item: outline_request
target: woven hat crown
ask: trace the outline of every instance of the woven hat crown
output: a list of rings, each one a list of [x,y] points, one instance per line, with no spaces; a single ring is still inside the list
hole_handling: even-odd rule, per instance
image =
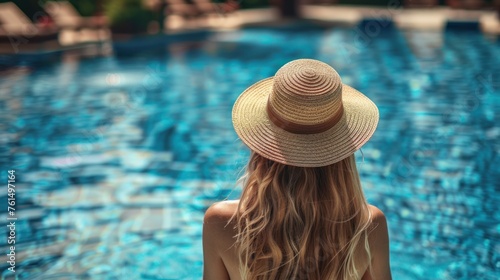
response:
[[[376,129],[379,119],[378,107],[365,95],[349,85],[343,84],[337,72],[327,64],[320,61],[309,59],[299,59],[290,62],[281,67],[274,76],[256,82],[240,94],[233,107],[232,114],[233,125],[238,136],[251,150],[268,159],[287,165],[305,167],[319,167],[329,165],[344,159],[351,155],[368,141]]]
[[[299,59],[288,63],[281,67],[274,76],[273,87],[268,99],[267,110],[272,122],[288,131],[301,134],[322,132],[332,127],[342,114],[342,82],[340,76],[332,67],[325,63],[316,60],[308,59]]]

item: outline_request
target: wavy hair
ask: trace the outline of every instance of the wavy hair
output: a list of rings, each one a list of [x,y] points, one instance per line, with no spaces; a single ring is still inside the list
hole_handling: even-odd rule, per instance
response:
[[[237,210],[231,219],[236,219],[235,227],[237,232],[235,245],[239,254],[240,272],[242,279],[260,280],[291,279],[308,279],[313,280],[336,279],[360,279],[357,263],[360,253],[367,261],[371,259],[368,243],[368,231],[371,215],[361,187],[358,173],[353,155],[341,161],[328,166],[309,168],[291,166],[272,161],[252,152],[245,173],[240,179],[243,184],[243,190]],[[368,270],[372,268],[368,261]]]

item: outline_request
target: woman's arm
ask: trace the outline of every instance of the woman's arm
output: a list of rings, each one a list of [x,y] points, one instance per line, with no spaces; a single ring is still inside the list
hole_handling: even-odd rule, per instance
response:
[[[203,280],[230,280],[230,278],[220,255],[217,240],[219,240],[222,236],[219,231],[221,230],[221,225],[224,225],[221,212],[222,210],[216,203],[208,208],[205,214],[203,228],[203,251],[204,259]]]
[[[391,270],[390,270],[389,247],[389,237],[386,217],[381,210],[371,205],[372,217],[374,229],[369,234],[369,242],[371,255],[372,275],[368,269],[362,279],[363,280],[392,280]]]

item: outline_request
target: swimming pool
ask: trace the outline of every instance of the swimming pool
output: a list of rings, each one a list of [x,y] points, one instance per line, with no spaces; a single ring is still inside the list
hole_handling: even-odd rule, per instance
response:
[[[0,100],[3,115],[1,141],[7,155],[2,171],[16,169],[17,234],[16,269],[19,279],[200,279],[202,271],[201,229],[204,210],[213,202],[227,197],[236,198],[240,191],[234,183],[248,153],[237,139],[231,124],[231,107],[240,92],[257,80],[270,76],[283,64],[293,59],[305,57],[322,60],[335,67],[345,83],[358,88],[378,104],[381,116],[379,127],[373,138],[357,156],[363,184],[368,200],[386,212],[390,230],[393,279],[497,279],[500,272],[500,215],[497,210],[500,203],[499,139],[500,43],[477,32],[463,31],[437,32],[386,30],[372,37],[361,37],[359,28],[338,28],[303,25],[291,27],[256,28],[214,33],[176,43],[161,44],[154,48],[126,47],[113,56],[81,59],[64,52],[49,60],[25,62],[18,60],[15,69],[0,80]],[[8,265],[2,260],[2,276],[9,276]],[[1,201],[7,201],[6,187],[0,190]],[[8,228],[2,225],[0,235],[6,237]],[[7,244],[2,239],[2,251],[7,252]],[[6,213],[2,211],[2,220],[6,222]]]

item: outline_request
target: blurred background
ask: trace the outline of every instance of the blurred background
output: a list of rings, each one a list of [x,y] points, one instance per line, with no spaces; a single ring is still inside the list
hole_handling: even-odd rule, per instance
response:
[[[202,279],[202,221],[205,210],[215,201],[238,198],[242,187],[235,185],[249,153],[232,129],[231,108],[238,95],[254,82],[272,76],[285,62],[300,58],[319,59],[335,67],[344,83],[361,90],[379,106],[381,120],[373,139],[356,154],[367,200],[386,212],[390,233],[393,279],[497,279],[500,274],[500,173],[499,169],[500,53],[499,2],[494,0],[348,1],[249,0],[237,1],[183,0],[118,0],[74,1],[0,1],[0,147],[3,185],[0,189],[0,238],[2,279]],[[15,217],[15,273],[11,271],[9,238],[12,234],[8,218]],[[15,170],[15,193],[7,187],[8,170]],[[6,210],[12,200],[15,204],[14,216]]]

